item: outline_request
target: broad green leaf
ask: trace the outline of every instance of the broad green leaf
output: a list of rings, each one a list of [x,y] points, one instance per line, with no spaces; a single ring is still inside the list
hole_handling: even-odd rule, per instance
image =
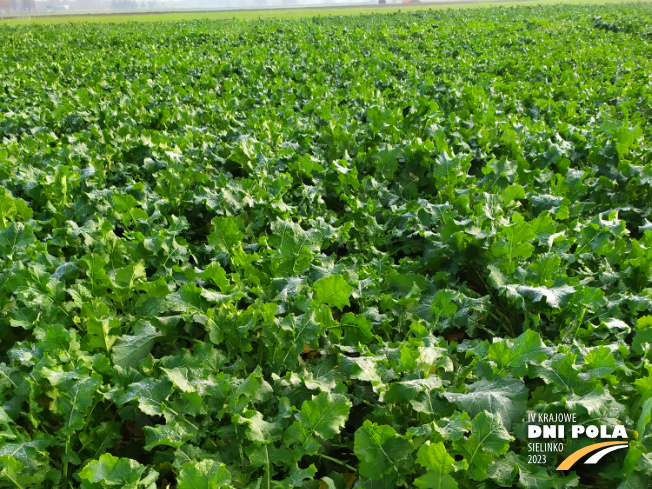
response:
[[[31,482],[36,482],[29,475],[24,473],[24,466],[11,455],[0,455],[0,484],[4,487],[27,488]]]
[[[379,369],[379,364],[383,359],[376,357],[362,357],[352,358],[344,356],[340,356],[340,361],[344,372],[354,379],[372,382],[381,382],[381,377]]]
[[[203,295],[205,290],[193,284],[187,283],[174,293],[168,295],[166,301],[171,310],[186,313],[204,313],[209,308],[209,304]]]
[[[616,489],[649,489],[650,477],[651,476],[635,473],[630,475],[629,475],[618,485]]]
[[[446,440],[456,441],[463,437],[464,435],[469,429],[471,425],[471,420],[469,416],[466,412],[461,412],[456,411],[450,418],[444,418],[437,420],[434,429]]]
[[[355,432],[355,440],[354,451],[360,462],[359,470],[361,475],[373,479],[379,479],[384,475],[404,473],[406,466],[406,462],[411,453],[411,445],[409,441],[400,437],[392,427],[387,425],[378,425],[366,419],[362,426]]]
[[[448,318],[457,312],[458,308],[454,302],[458,295],[455,291],[448,289],[440,290],[435,293],[431,303],[431,309],[434,318],[432,323],[436,326],[439,326],[438,321],[439,323],[440,318]]]
[[[652,420],[652,397],[647,399],[643,404],[639,418],[636,426],[636,430],[641,437],[645,432],[646,427],[649,425]]]
[[[140,409],[143,413],[151,416],[162,415],[166,408],[166,401],[172,393],[172,384],[167,380],[158,380],[153,378],[149,378],[144,380],[130,384],[123,395],[118,400],[118,404],[122,405],[135,400],[137,401]]]
[[[632,349],[639,354],[643,354],[646,347],[648,352],[652,350],[652,316],[643,316],[637,320],[637,330],[632,342]]]
[[[155,488],[155,483],[158,473],[150,469],[131,459],[125,458],[119,458],[107,453],[99,457],[99,459],[91,461],[79,472],[79,476],[82,480],[82,488],[113,488],[111,487],[130,489],[142,488],[151,489]]]
[[[123,438],[120,434],[121,424],[116,421],[101,422],[89,432],[86,431],[79,433],[79,438],[83,446],[89,449],[91,454],[91,458],[97,458],[101,454],[111,450],[115,447],[117,442]]]
[[[517,474],[518,474],[518,486],[527,489],[563,489],[569,487],[578,487],[579,477],[573,473],[566,475],[562,473],[552,472],[546,466],[539,466],[528,462],[526,457],[518,455],[512,452],[509,452],[496,461],[488,470],[488,476],[502,487],[512,487]],[[553,454],[545,454],[549,457]]]
[[[551,383],[555,386],[555,390],[563,392],[572,391],[575,385],[580,381],[579,370],[575,365],[576,355],[572,353],[558,353],[534,368],[537,375],[547,383]]]
[[[223,487],[230,487],[231,475],[224,464],[221,464],[209,459],[198,462],[188,462],[184,463],[178,477],[177,489],[219,489]]]
[[[585,361],[589,369],[589,377],[592,379],[600,379],[611,373],[616,368],[616,361],[610,349],[603,346],[599,346],[588,353],[585,358]]]
[[[624,406],[616,401],[612,395],[607,390],[600,386],[593,386],[584,384],[580,387],[576,388],[574,393],[567,396],[563,399],[562,405],[565,405],[569,412],[592,416],[604,416],[616,418],[624,414],[626,410]]]
[[[12,223],[4,229],[0,231],[0,252],[3,255],[12,255],[26,250],[28,246],[35,242],[36,239],[31,227],[27,226],[17,221],[16,223]]]
[[[291,314],[286,316],[279,322],[270,323],[267,327],[265,332],[268,336],[270,346],[274,345],[276,347],[270,349],[273,355],[270,359],[275,364],[281,367],[292,369],[300,362],[299,356],[304,352],[306,345],[317,348],[319,338],[322,333],[322,326],[316,321],[313,310],[299,316],[295,316]]]
[[[440,442],[432,444],[429,442],[421,446],[417,454],[416,462],[427,469],[427,473],[415,480],[415,485],[420,488],[427,489],[456,489],[458,486],[456,481],[448,474],[455,469],[455,460],[447,453],[443,443]]]
[[[347,313],[341,318],[340,325],[344,333],[344,341],[346,344],[354,346],[360,343],[365,344],[373,341],[372,325],[371,321],[360,315],[356,315],[352,313]]]
[[[226,271],[216,262],[211,262],[202,273],[201,277],[207,280],[211,280],[214,284],[218,286],[223,293],[227,292],[229,289],[229,281],[227,278]]]
[[[269,422],[264,420],[263,416],[259,411],[249,410],[242,413],[245,415],[234,415],[232,418],[233,422],[246,427],[246,435],[249,440],[261,444],[269,444],[281,438],[282,428],[277,422]]]
[[[312,481],[317,473],[316,467],[312,464],[305,468],[301,468],[295,463],[291,468],[288,476],[282,481],[283,487],[295,488],[296,487],[305,487],[307,481]]]
[[[146,445],[145,450],[151,450],[155,447],[163,445],[175,448],[179,448],[185,442],[192,439],[197,433],[197,429],[192,429],[188,423],[181,423],[174,421],[163,425],[157,425],[153,427],[149,426],[144,427]]]
[[[471,416],[475,416],[484,411],[496,415],[495,419],[499,419],[508,430],[511,426],[512,422],[521,420],[525,412],[528,390],[521,380],[504,377],[494,381],[481,380],[468,386],[466,393],[445,392],[442,394],[448,401],[452,402]]]
[[[314,293],[313,300],[318,304],[325,304],[342,310],[344,306],[350,306],[349,298],[354,288],[347,283],[343,276],[339,275],[333,275],[335,276],[325,277],[314,283]]]
[[[537,256],[529,268],[529,277],[535,285],[549,287],[554,285],[554,280],[558,272],[561,261],[558,255],[553,253],[548,252]]]
[[[528,330],[513,341],[502,339],[495,341],[489,347],[488,354],[488,358],[497,364],[496,374],[502,374],[508,372],[517,377],[522,377],[526,375],[529,365],[536,365],[542,362],[546,357],[546,348],[537,332]]]
[[[93,403],[94,398],[97,394],[97,389],[101,383],[101,377],[94,375],[91,377],[75,379],[69,376],[56,378],[50,377],[50,381],[58,390],[51,409],[63,418],[63,425],[60,432],[68,436],[84,428],[87,414]]]
[[[533,302],[540,302],[544,298],[548,305],[554,308],[559,309],[565,306],[568,302],[570,298],[575,292],[575,288],[571,286],[562,286],[549,288],[540,286],[536,287],[528,286],[518,286],[508,285],[507,289],[512,292],[521,296],[529,299]]]
[[[309,432],[315,434],[324,440],[328,440],[340,432],[347,420],[351,404],[344,395],[337,394],[333,394],[322,392],[311,400],[304,402],[301,408],[301,412],[296,415],[297,421]]]
[[[108,319],[103,319],[89,318],[86,323],[88,346],[92,348],[100,348],[106,352],[110,352],[114,344],[119,337],[118,333],[120,332],[120,321],[116,317]]]
[[[312,437],[316,436],[325,441],[329,440],[339,433],[347,421],[351,404],[344,395],[322,392],[310,400],[305,401],[302,405],[301,410],[296,416],[296,421],[288,429],[285,434],[286,441],[291,444],[299,444],[299,449],[309,453],[314,453],[321,445]]]
[[[235,246],[241,243],[244,236],[240,229],[243,223],[241,219],[230,217],[215,217],[211,222],[212,226],[208,241],[219,251],[227,254],[232,252]]]
[[[535,238],[535,233],[530,224],[519,214],[515,214],[512,224],[508,225],[503,228],[503,234],[505,237],[499,240],[495,241],[490,250],[495,258],[504,258],[511,263],[514,259],[521,258],[529,258],[532,254],[534,249],[533,245],[528,242]]]
[[[138,324],[134,330],[134,334],[121,336],[115,343],[112,350],[112,357],[115,364],[124,367],[128,366],[135,367],[139,361],[146,357],[150,352],[156,339],[162,336],[162,333],[155,329],[150,323],[143,322]]]
[[[140,263],[134,263],[122,268],[118,269],[115,274],[114,283],[115,286],[119,287],[132,289],[139,283],[146,280],[146,273],[144,264],[139,262]]]
[[[467,439],[463,439],[454,443],[454,447],[467,463],[469,476],[472,480],[481,481],[487,477],[487,471],[493,463],[496,456],[503,454],[509,449],[509,442],[514,439],[505,428],[499,414],[493,414],[486,412],[482,412],[474,417],[471,423],[471,436]]]
[[[10,456],[23,466],[34,469],[37,469],[37,461],[39,458],[39,453],[45,452],[47,447],[51,445],[51,441],[44,439],[38,439],[34,440],[13,440],[0,446],[0,456]]]

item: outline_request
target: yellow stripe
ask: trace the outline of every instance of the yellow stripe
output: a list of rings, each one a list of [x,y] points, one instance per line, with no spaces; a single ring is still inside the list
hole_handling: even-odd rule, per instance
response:
[[[578,450],[569,456],[558,466],[556,470],[568,470],[580,459],[586,455],[597,450],[608,446],[619,445],[627,445],[629,442],[615,441],[613,442],[605,442],[593,444]]]

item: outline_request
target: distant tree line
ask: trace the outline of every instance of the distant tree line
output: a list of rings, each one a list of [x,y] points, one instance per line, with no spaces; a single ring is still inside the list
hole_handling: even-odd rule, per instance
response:
[[[0,12],[4,13],[27,12],[34,12],[36,9],[36,5],[35,0],[0,0]]]
[[[11,12],[15,11],[14,1],[12,0],[0,0],[0,11],[5,12]]]
[[[138,9],[139,5],[136,0],[112,0],[111,5],[113,10],[123,10],[121,11],[130,10],[134,10]]]

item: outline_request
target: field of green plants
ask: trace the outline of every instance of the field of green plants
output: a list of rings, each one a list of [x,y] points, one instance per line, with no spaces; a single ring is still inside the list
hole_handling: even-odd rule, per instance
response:
[[[0,488],[340,489],[352,488],[487,489],[501,487],[537,488],[648,489],[652,475],[652,8],[636,5],[502,7],[283,20],[0,26]],[[527,414],[574,414],[581,425],[625,426],[630,446],[604,458],[599,465],[578,464],[567,472],[555,469],[567,455],[599,439],[564,439],[564,450],[533,462],[525,423]]]

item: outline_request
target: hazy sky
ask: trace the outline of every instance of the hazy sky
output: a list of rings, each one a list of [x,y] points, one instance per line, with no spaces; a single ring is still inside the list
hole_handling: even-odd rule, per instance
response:
[[[340,5],[377,4],[379,0],[35,0],[36,10],[60,11],[65,10],[128,10],[137,9],[158,10],[173,9],[177,10],[188,9],[256,8],[265,8],[319,5]],[[14,0],[17,10],[24,10],[33,0]],[[387,0],[387,3],[401,3],[403,0]]]

